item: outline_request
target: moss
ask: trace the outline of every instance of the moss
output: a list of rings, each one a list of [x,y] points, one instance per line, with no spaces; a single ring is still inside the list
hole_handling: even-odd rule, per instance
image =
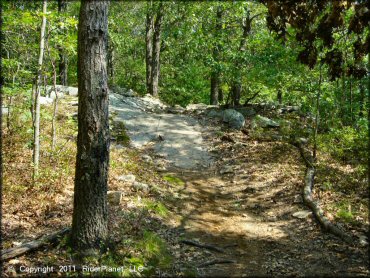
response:
[[[181,179],[177,177],[167,174],[168,175],[164,175],[163,178],[165,180],[171,184],[177,186],[184,186],[185,184],[185,182]]]

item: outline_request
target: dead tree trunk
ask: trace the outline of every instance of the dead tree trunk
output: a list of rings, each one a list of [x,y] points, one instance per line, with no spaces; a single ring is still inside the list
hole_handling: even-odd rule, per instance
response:
[[[59,58],[59,66],[58,64],[59,70],[59,80],[61,85],[67,86],[68,84],[68,62],[67,55],[61,46],[58,46]],[[59,15],[60,15],[65,12],[66,12],[67,5],[67,1],[65,0],[58,0],[58,11]]]
[[[79,17],[78,38],[78,126],[77,149],[74,196],[74,205],[72,225],[71,244],[75,251],[82,256],[103,248],[108,235],[107,187],[109,158],[108,81],[106,61],[108,32],[108,1],[84,0],[81,4]]]
[[[212,51],[213,60],[214,60],[216,64],[218,64],[220,59],[220,53],[221,43],[220,45],[222,26],[222,21],[223,11],[221,6],[218,6],[216,15],[215,34],[215,40],[214,45]],[[211,73],[211,77],[210,98],[210,104],[213,105],[217,105],[218,103],[220,84],[220,72],[218,66],[214,66]]]
[[[153,37],[154,21],[152,11],[152,1],[149,1],[147,9],[148,9],[146,17],[146,35],[145,39],[146,45],[146,84],[147,92],[148,94],[152,94],[152,68],[153,46]]]
[[[153,96],[157,97],[159,93],[159,87],[160,65],[160,60],[161,38],[161,28],[163,16],[163,6],[161,1],[159,4],[154,24],[153,44],[152,49],[153,53],[152,60],[152,71],[151,84],[152,88],[151,93]]]
[[[38,174],[39,163],[40,143],[40,101],[41,85],[42,79],[41,74],[42,76],[42,70],[44,51],[45,36],[46,22],[46,16],[45,16],[47,9],[47,0],[43,0],[43,12],[41,29],[40,34],[40,47],[38,65],[36,84],[34,112],[34,133],[33,144],[34,142],[33,151],[33,162],[34,166],[33,177],[35,178]]]

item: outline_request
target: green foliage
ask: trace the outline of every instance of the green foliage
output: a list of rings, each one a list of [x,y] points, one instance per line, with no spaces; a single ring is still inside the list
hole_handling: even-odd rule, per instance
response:
[[[351,206],[346,203],[341,203],[343,204],[339,204],[339,210],[337,212],[336,216],[342,220],[349,222],[353,221],[354,217],[354,215],[352,213]]]
[[[185,182],[181,179],[172,175],[168,174],[163,176],[163,179],[170,183],[171,185],[180,186],[184,186],[185,184]]]
[[[162,217],[167,217],[169,213],[168,209],[165,206],[165,205],[158,201],[153,201],[149,199],[144,199],[143,202],[145,208],[149,211],[153,212],[158,215]]]
[[[349,126],[341,128],[336,128],[331,130],[327,133],[319,135],[318,140],[320,148],[324,151],[329,153],[335,157],[347,162],[354,160],[362,164],[366,164],[367,158],[367,138],[368,134],[367,125],[360,121],[357,129]]]
[[[166,244],[156,233],[149,231],[144,231],[143,235],[143,239],[136,244],[141,251],[143,255],[148,261],[148,267],[147,265],[148,270],[155,270],[156,267],[163,268],[167,268],[171,266],[172,258],[169,252]]]

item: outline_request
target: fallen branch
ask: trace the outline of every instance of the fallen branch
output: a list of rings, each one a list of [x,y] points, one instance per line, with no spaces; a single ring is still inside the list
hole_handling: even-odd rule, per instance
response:
[[[57,232],[55,232],[49,235],[44,236],[39,239],[28,242],[16,247],[4,250],[1,253],[1,260],[5,261],[24,254],[28,252],[33,251],[42,247],[48,244],[56,241],[63,236],[67,234],[70,230],[70,228],[65,228]]]
[[[312,189],[314,185],[314,179],[316,170],[312,163],[313,159],[311,156],[308,159],[306,156],[303,148],[300,143],[295,142],[291,143],[298,148],[300,152],[302,158],[303,158],[307,168],[305,178],[305,183],[302,194],[303,196],[303,201],[305,205],[309,207],[312,211],[315,217],[318,221],[324,230],[331,233],[335,235],[343,240],[348,243],[352,243],[353,241],[352,237],[332,223],[330,221],[324,214],[324,211],[320,207],[318,203],[316,202],[312,196]]]
[[[214,259],[210,261],[208,261],[199,265],[198,267],[200,268],[216,264],[220,264],[235,263],[235,261],[226,259]]]
[[[201,248],[203,248],[214,251],[221,253],[223,253],[225,252],[221,249],[215,246],[206,244],[202,244],[194,241],[188,240],[181,240],[180,242],[185,244]]]

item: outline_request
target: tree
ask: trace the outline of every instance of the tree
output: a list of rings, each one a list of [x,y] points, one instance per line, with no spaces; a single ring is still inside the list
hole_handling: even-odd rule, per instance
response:
[[[59,56],[59,80],[61,85],[67,86],[68,84],[68,70],[67,55],[63,49],[62,46],[58,46]],[[59,15],[65,13],[67,6],[67,1],[65,0],[58,0],[58,11]]]
[[[146,24],[146,34],[145,38],[146,48],[145,58],[146,64],[146,83],[147,93],[151,95],[152,87],[151,83],[152,79],[152,63],[153,47],[152,38],[153,34],[154,22],[153,14],[151,10],[153,5],[152,1],[148,2],[147,1],[147,5]]]
[[[213,46],[212,53],[213,59],[215,64],[216,64],[213,68],[211,72],[210,103],[212,105],[216,105],[218,104],[220,81],[220,70],[218,65],[220,58],[220,53],[221,49],[220,38],[222,30],[222,23],[223,9],[221,5],[220,4],[217,8],[216,12],[215,35],[216,41]]]
[[[34,142],[33,151],[33,160],[34,166],[33,177],[37,176],[38,172],[39,165],[40,147],[40,99],[41,89],[42,75],[42,71],[44,52],[46,22],[47,0],[43,0],[43,9],[42,22],[40,34],[40,49],[39,53],[38,66],[36,80],[36,89],[34,97],[34,124],[33,122],[34,133],[33,144]]]
[[[146,24],[146,35],[145,39],[146,45],[146,81],[147,89],[148,93],[158,98],[159,86],[160,64],[161,40],[162,24],[164,12],[163,9],[163,3],[159,2],[158,6],[155,10],[152,2],[149,2],[147,7]]]
[[[106,58],[107,54],[108,26],[108,11],[109,1],[83,0],[81,4],[79,17],[78,40],[78,91],[79,95],[77,152],[75,177],[74,202],[71,242],[76,251],[82,254],[87,253],[91,250],[97,250],[103,246],[108,234],[107,189],[107,184],[109,161],[109,134],[108,111],[108,91]]]

